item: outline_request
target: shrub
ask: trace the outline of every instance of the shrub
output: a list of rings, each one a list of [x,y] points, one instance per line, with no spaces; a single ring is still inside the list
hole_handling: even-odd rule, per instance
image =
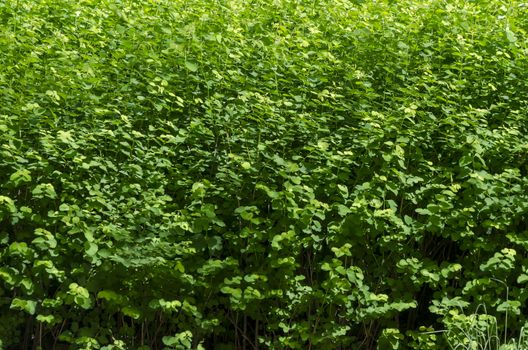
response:
[[[526,4],[516,1],[354,1],[168,0],[136,1],[7,0],[0,4],[0,277],[0,338],[4,348],[155,349],[213,348],[218,349],[305,349],[440,348],[442,338],[435,332],[454,320],[453,309],[473,310],[484,303],[501,333],[507,311],[509,331],[517,333],[526,322],[528,163]]]

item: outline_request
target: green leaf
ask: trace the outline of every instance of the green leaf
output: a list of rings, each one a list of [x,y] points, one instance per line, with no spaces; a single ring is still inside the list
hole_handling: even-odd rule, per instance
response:
[[[517,41],[517,37],[516,37],[515,33],[508,29],[506,29],[505,33],[507,38],[510,43],[515,43]]]
[[[196,64],[189,61],[186,61],[185,64],[186,68],[190,71],[192,72],[196,72],[198,70],[198,66]]]
[[[179,349],[191,349],[192,344],[192,340],[193,334],[189,331],[186,331],[179,333],[174,336],[164,336],[162,339],[163,344],[167,346],[175,346]]]
[[[120,304],[124,302],[125,298],[125,297],[111,290],[103,290],[99,292],[98,291],[97,298],[106,300],[107,301],[111,303]]]
[[[92,257],[97,253],[98,249],[98,248],[97,244],[90,242],[85,242],[84,244],[85,252],[88,256]]]
[[[520,313],[520,309],[521,303],[518,301],[513,300],[509,300],[502,303],[497,306],[497,311],[500,312],[513,312],[514,314],[519,315]]]
[[[31,172],[27,169],[19,169],[19,170],[12,174],[11,173],[10,179],[14,184],[15,186],[19,186],[23,184],[28,183],[32,181]]]
[[[36,319],[40,322],[50,325],[56,324],[58,322],[57,318],[53,315],[45,315],[39,314],[41,315],[37,315]]]
[[[231,296],[235,299],[241,299],[242,295],[242,290],[239,288],[234,288],[226,286],[226,287],[221,288],[220,290],[222,293],[227,294]]]
[[[528,275],[526,274],[522,274],[520,275],[519,275],[517,279],[517,283],[521,284],[527,282],[528,280]]]
[[[140,310],[136,309],[137,308],[127,306],[127,307],[122,308],[121,310],[123,314],[130,317],[134,319],[138,319],[141,317],[141,313]]]
[[[52,184],[47,183],[45,184],[40,184],[35,187],[32,192],[33,196],[36,198],[48,198],[53,199],[57,198],[57,195],[54,188]]]
[[[10,308],[12,309],[16,309],[24,311],[30,314],[30,315],[34,315],[35,314],[37,302],[33,300],[27,300],[18,298],[14,298],[11,302],[11,304]]]

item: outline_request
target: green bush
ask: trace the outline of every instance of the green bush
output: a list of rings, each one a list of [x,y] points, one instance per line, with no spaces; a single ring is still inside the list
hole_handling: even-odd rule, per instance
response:
[[[528,85],[528,5],[515,0],[448,1],[256,0],[5,0],[0,5],[0,346],[9,349],[371,349],[446,349],[448,339],[438,332],[455,323],[454,309],[471,313],[483,304],[507,337],[518,335],[527,318],[528,246]]]

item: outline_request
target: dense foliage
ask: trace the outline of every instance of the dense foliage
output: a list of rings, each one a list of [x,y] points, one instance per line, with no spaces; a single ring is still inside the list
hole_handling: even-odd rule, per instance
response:
[[[13,349],[367,349],[445,349],[447,342],[438,330],[464,328],[465,315],[483,308],[506,336],[515,336],[528,319],[528,176],[528,5],[515,0],[407,0],[403,1],[301,0],[149,0],[4,0],[0,10],[0,348]]]

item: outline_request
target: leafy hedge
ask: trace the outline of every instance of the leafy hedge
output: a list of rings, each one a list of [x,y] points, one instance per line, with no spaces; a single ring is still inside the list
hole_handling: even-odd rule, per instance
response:
[[[442,349],[447,346],[438,330],[458,328],[462,311],[473,312],[482,304],[513,335],[527,322],[528,242],[528,103],[528,5],[516,0],[443,1],[429,0],[381,1],[313,0],[175,0],[5,0],[0,5],[0,346],[11,349],[268,349]]]

